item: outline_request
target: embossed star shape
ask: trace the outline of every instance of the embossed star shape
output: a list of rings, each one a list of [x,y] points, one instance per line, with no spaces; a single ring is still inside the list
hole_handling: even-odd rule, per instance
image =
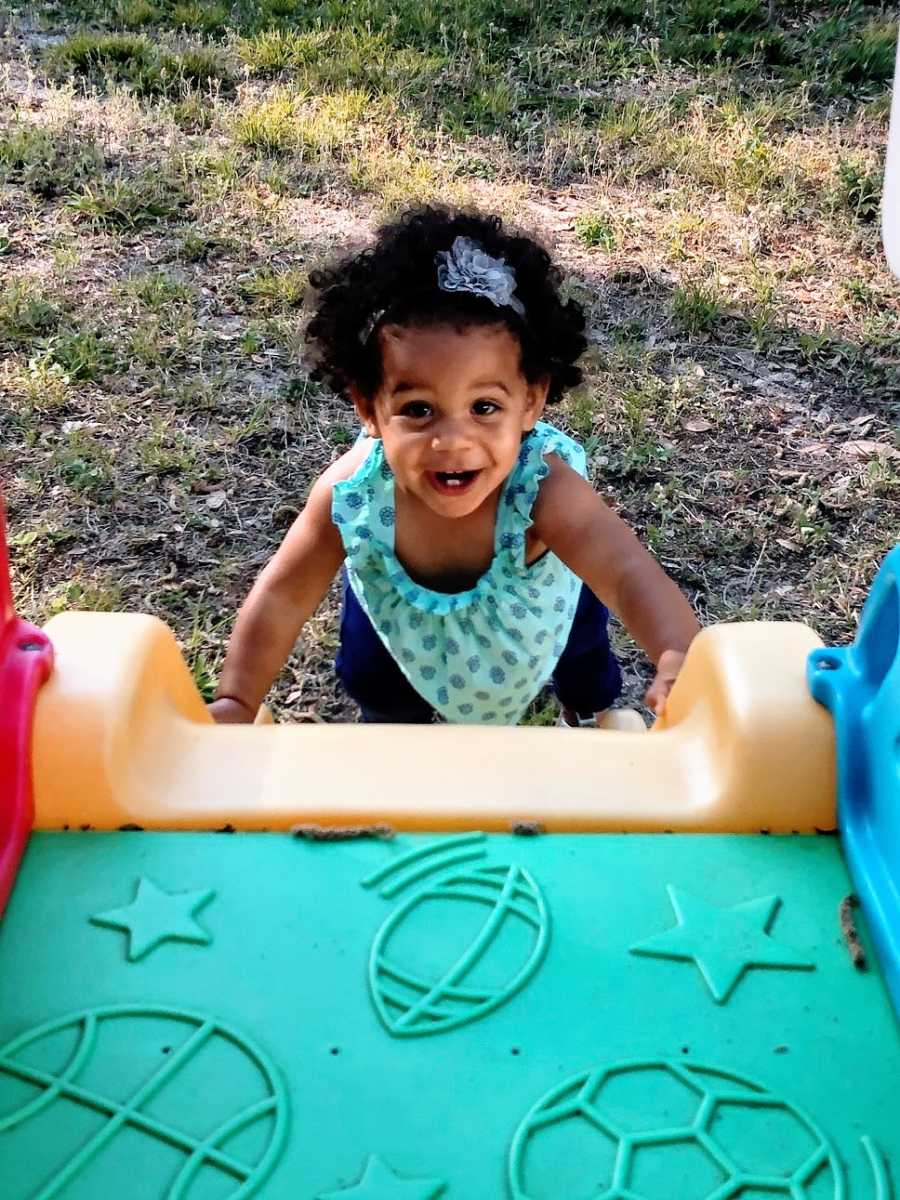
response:
[[[128,961],[137,961],[165,941],[173,940],[207,945],[213,938],[194,918],[196,913],[214,898],[215,890],[208,889],[168,894],[146,877],[140,877],[133,903],[123,907],[92,915],[90,920],[93,924],[129,932]]]
[[[667,889],[678,921],[677,926],[629,947],[632,954],[696,962],[716,1003],[725,1003],[746,971],[753,967],[811,970],[815,965],[790,948],[782,945],[769,936],[769,931],[781,902],[779,896],[767,896],[724,908],[715,906],[669,884]]]
[[[447,1185],[442,1181],[430,1179],[405,1179],[398,1176],[380,1159],[374,1155],[369,1157],[363,1176],[358,1183],[349,1188],[317,1196],[317,1200],[435,1200]]]

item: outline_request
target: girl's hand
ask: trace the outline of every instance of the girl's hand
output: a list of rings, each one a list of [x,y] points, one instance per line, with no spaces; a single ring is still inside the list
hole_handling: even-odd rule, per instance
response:
[[[661,655],[658,662],[656,676],[645,694],[645,702],[659,717],[663,714],[668,696],[685,660],[686,654],[675,650],[665,650]]]
[[[215,700],[208,705],[208,709],[216,723],[228,724],[233,723],[254,723],[256,714],[239,700],[229,697],[223,697]]]

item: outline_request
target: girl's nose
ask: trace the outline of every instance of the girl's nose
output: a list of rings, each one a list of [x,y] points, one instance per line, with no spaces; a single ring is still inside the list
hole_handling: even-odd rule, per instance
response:
[[[470,439],[467,432],[465,420],[448,420],[441,422],[431,441],[431,450],[438,452],[445,452],[455,450],[469,443]]]

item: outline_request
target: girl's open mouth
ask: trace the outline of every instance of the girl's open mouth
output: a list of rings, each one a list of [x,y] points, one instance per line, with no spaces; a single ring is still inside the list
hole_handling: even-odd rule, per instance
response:
[[[471,470],[454,472],[432,471],[426,473],[432,486],[442,494],[459,496],[471,489],[481,470]]]

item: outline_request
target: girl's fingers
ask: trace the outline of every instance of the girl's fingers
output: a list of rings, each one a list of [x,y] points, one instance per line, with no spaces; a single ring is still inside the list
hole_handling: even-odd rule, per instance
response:
[[[657,673],[646,693],[645,698],[646,703],[659,717],[663,714],[668,696],[684,662],[685,654],[677,651],[665,651],[660,658]]]
[[[658,716],[662,714],[677,674],[669,671],[658,673],[645,694],[645,702]]]
[[[649,708],[655,712],[657,716],[660,716],[664,707],[666,697],[668,693],[668,688],[663,686],[659,676],[657,676],[645,694],[645,702]]]

